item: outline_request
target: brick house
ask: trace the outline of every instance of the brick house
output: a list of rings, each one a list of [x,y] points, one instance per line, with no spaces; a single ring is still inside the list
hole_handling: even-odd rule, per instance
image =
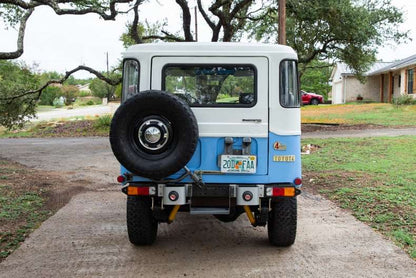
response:
[[[332,103],[337,104],[355,101],[360,95],[365,100],[369,100],[379,102],[392,102],[393,98],[403,95],[409,95],[416,98],[416,54],[409,57],[392,63],[378,62],[374,63],[370,69],[365,73],[366,79],[366,83],[361,83],[354,75],[349,67],[342,63],[337,63],[333,70],[331,75],[332,87]]]

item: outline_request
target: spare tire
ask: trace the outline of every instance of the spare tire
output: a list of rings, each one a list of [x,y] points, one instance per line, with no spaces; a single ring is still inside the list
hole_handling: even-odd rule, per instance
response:
[[[177,172],[187,164],[193,155],[198,142],[198,128],[197,121],[191,109],[185,102],[174,95],[166,92],[152,90],[138,93],[120,105],[113,117],[110,129],[110,141],[113,152],[119,162],[129,171],[140,176],[152,179],[160,179]]]

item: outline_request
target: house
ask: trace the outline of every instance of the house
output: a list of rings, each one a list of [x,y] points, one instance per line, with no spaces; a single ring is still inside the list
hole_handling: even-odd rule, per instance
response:
[[[368,100],[379,102],[392,102],[393,99],[402,95],[409,95],[416,98],[416,54],[405,59],[390,63],[380,62],[375,62],[365,74],[366,79],[365,83],[361,83],[354,75],[351,69],[343,63],[337,63],[333,70],[331,75],[332,87],[332,103],[337,104],[356,101],[358,96]]]
[[[91,85],[88,83],[84,85],[76,85],[78,88],[80,92],[85,92],[91,94],[91,91],[89,87]]]

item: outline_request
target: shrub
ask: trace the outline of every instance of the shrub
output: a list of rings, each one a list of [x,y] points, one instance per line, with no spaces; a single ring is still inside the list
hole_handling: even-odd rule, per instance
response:
[[[72,85],[65,85],[61,87],[61,89],[65,98],[65,104],[68,105],[73,104],[71,103],[75,101],[75,97],[78,92],[79,91],[77,87]]]
[[[55,86],[49,86],[43,91],[41,95],[39,104],[42,105],[54,105],[54,99],[58,97],[62,96],[62,92],[60,88]]]
[[[416,99],[415,99],[411,96],[407,95],[404,95],[394,98],[393,103],[396,105],[416,105]]]
[[[81,106],[92,105],[101,104],[102,102],[103,101],[99,98],[97,97],[78,97],[75,101],[74,105],[75,104],[77,106]]]
[[[80,91],[78,94],[79,97],[85,97],[93,95],[90,93],[92,92],[84,91]]]
[[[109,128],[111,124],[112,116],[110,115],[102,115],[104,116],[100,116],[96,121],[94,125],[97,128]]]

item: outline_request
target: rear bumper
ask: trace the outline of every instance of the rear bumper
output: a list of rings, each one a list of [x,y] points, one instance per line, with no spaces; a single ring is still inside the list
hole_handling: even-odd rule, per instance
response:
[[[295,197],[302,192],[293,184],[258,184],[254,185],[242,184],[210,184],[200,187],[195,184],[135,184],[133,183],[123,187],[122,191],[129,196],[150,196],[159,199],[163,205],[180,205],[193,204],[202,202],[206,205],[211,203],[214,205],[222,200],[229,204],[233,204],[237,206],[256,206],[260,205],[263,199],[269,199],[279,197]]]

